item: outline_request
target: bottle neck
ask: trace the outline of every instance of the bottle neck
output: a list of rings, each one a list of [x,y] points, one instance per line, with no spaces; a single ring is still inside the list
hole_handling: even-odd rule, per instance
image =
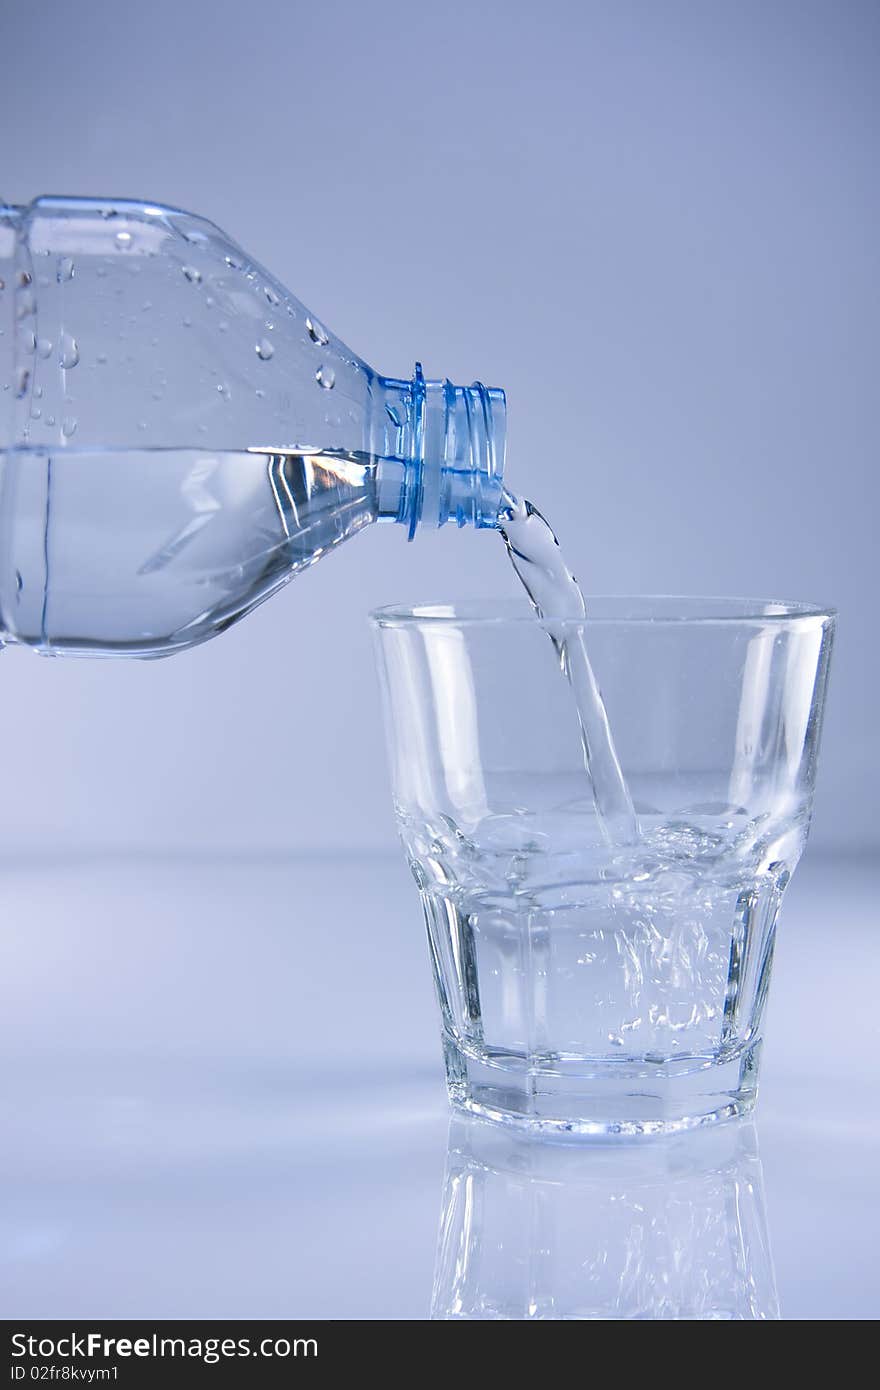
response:
[[[410,540],[420,525],[441,526],[451,519],[459,526],[495,527],[501,503],[505,444],[506,404],[503,391],[476,383],[469,387],[454,386],[450,381],[426,381],[418,363],[412,381],[377,377],[373,380],[369,452],[377,461],[377,491],[379,519],[398,521],[408,527]]]

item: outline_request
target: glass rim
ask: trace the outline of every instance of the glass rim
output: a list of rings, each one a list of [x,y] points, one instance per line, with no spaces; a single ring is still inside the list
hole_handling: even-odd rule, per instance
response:
[[[807,620],[834,623],[838,613],[834,607],[796,601],[690,595],[585,595],[587,613],[584,617],[560,619],[541,617],[530,608],[525,598],[451,601],[427,603],[383,605],[370,611],[369,619],[376,628],[416,627],[422,625],[441,627],[489,627],[535,625],[576,629],[585,626],[697,626],[743,624],[789,624]]]

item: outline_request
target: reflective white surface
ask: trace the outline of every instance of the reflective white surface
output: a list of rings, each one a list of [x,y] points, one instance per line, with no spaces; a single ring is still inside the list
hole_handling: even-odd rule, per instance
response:
[[[762,1091],[755,1124],[723,1127],[661,1145],[535,1147],[483,1125],[449,1124],[418,898],[401,858],[102,859],[5,864],[2,877],[0,1312],[4,1317],[316,1317],[386,1319],[462,1316],[875,1318],[880,1312],[876,1186],[879,1154],[876,872],[866,861],[811,858],[809,850],[785,902],[771,996]]]

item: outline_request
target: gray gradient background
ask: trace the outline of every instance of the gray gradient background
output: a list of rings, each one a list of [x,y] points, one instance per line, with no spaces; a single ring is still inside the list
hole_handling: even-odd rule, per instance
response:
[[[876,587],[880,4],[850,0],[605,0],[601,3],[285,4],[280,0],[16,5],[0,0],[0,192],[19,202],[48,191],[143,196],[188,206],[217,220],[379,370],[408,375],[417,356],[430,374],[506,386],[510,404],[509,478],[548,511],[587,589],[743,593],[833,602],[842,611],[811,851],[791,887],[778,949],[758,1118],[769,1230],[784,1317],[873,1318],[877,1313],[877,871],[845,851],[876,852]],[[395,842],[366,610],[385,601],[516,592],[495,536],[447,530],[406,543],[401,527],[371,529],[218,640],[162,663],[43,661],[24,651],[2,654],[4,796],[0,802],[0,1310],[6,1317],[425,1317],[429,1308],[447,1120],[433,1001],[415,891]],[[626,1278],[661,1279],[646,1250]],[[540,1273],[554,1252],[537,1238],[530,1261]],[[679,1150],[699,1161],[699,1132]],[[605,1248],[596,1234],[583,1268]]]
[[[876,841],[877,679],[876,599],[878,262],[880,197],[876,180],[880,6],[857,0],[812,0],[429,5],[155,0],[145,7],[93,1],[72,9],[56,2],[28,8],[3,4],[0,190],[14,202],[45,192],[139,195],[191,207],[220,223],[380,371],[408,375],[417,356],[431,375],[503,385],[510,394],[508,476],[553,518],[584,586],[599,591],[738,593],[833,602],[842,614],[820,780],[814,844],[862,849]],[[382,601],[514,592],[495,538],[450,530],[406,544],[402,530],[374,527],[216,642],[163,663],[44,662],[19,651],[3,655],[4,779],[0,832],[6,851],[103,845],[163,849],[373,849],[394,838],[365,612]]]

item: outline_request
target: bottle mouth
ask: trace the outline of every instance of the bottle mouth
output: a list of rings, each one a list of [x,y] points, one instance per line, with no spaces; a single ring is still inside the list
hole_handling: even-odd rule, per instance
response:
[[[410,381],[379,377],[375,385],[367,448],[378,463],[378,516],[407,526],[410,540],[421,525],[440,526],[451,520],[460,526],[496,527],[503,500],[502,484],[505,456],[506,402],[504,391],[477,383],[462,388],[447,380],[426,380],[419,362]]]
[[[451,519],[459,526],[495,527],[501,504],[506,434],[506,396],[500,388],[488,388],[478,381],[467,387],[457,386],[448,380],[425,380],[420,362],[416,366],[411,386],[413,407],[413,495],[409,512],[409,534],[412,539],[419,524],[441,526]]]

